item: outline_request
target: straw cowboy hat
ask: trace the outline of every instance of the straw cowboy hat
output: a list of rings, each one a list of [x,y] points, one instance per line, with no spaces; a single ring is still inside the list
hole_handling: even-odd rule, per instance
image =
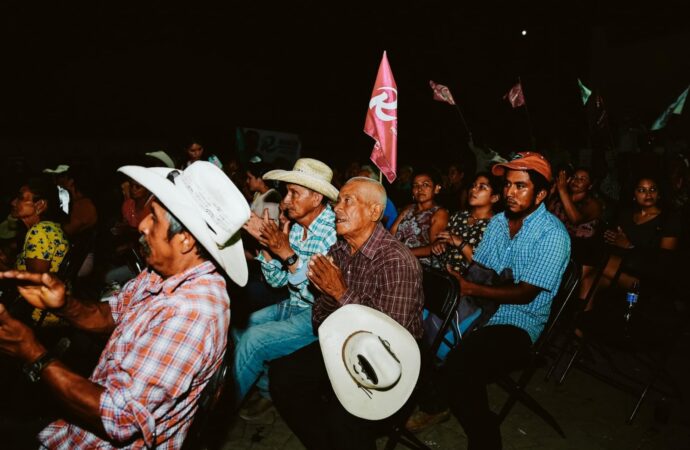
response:
[[[244,197],[228,177],[215,165],[206,161],[197,161],[182,171],[168,168],[146,168],[138,166],[124,166],[117,170],[128,176],[149,190],[189,231],[211,255],[217,263],[235,283],[241,286],[246,285],[248,274],[246,261],[239,231],[250,215],[250,209]]]
[[[276,180],[299,185],[307,188],[324,195],[331,200],[336,201],[338,196],[338,189],[334,187],[331,183],[333,172],[328,166],[319,160],[308,158],[301,158],[296,161],[292,171],[281,170],[273,170],[264,174],[262,178],[266,180]]]
[[[379,420],[389,417],[400,409],[408,399],[416,384],[420,370],[420,354],[418,345],[412,335],[402,326],[387,315],[377,310],[361,305],[350,304],[341,307],[324,320],[318,331],[320,345],[326,369],[334,391],[339,401],[348,412],[358,417],[370,420]]]

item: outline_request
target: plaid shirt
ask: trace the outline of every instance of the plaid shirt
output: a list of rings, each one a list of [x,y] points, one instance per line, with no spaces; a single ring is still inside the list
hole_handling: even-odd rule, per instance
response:
[[[112,297],[108,298],[116,326],[90,379],[106,389],[99,400],[101,419],[109,440],[105,440],[77,426],[62,420],[54,422],[41,432],[38,437],[44,447],[52,449],[72,449],[79,448],[100,449],[116,447],[130,449],[150,448],[171,449],[181,448],[197,406],[197,401],[203,389],[220,364],[225,350],[230,317],[228,297],[224,278],[217,272],[213,263],[208,261],[180,274],[164,279],[152,271],[144,271]]]
[[[535,343],[549,317],[551,302],[559,287],[561,279],[570,258],[570,238],[563,224],[552,214],[548,212],[543,203],[524,220],[522,226],[516,235],[511,240],[507,218],[504,213],[494,216],[488,226],[473,258],[477,262],[500,273],[506,268],[512,269],[515,283],[524,282],[541,288],[540,293],[528,304],[501,304],[486,325],[512,325],[525,330]]]
[[[321,295],[317,298],[313,311],[313,325],[315,331],[326,317],[342,305],[351,304],[359,304],[369,306],[386,314],[405,327],[414,337],[419,338],[422,334],[422,311],[424,300],[422,281],[422,271],[418,260],[407,247],[395,238],[379,223],[366,243],[353,256],[348,244],[343,240],[338,241],[331,249],[329,253],[342,272],[347,290],[339,302],[326,295]]]
[[[301,261],[301,266],[305,267],[313,254],[326,254],[337,239],[335,228],[335,215],[330,206],[326,207],[307,228],[307,237],[303,240],[304,227],[296,223],[292,225],[289,234],[290,245]],[[261,253],[256,259],[260,261],[262,266],[262,271],[267,282],[274,287],[283,287],[290,281],[296,279],[291,277],[291,273],[286,269],[281,261],[275,258],[268,262]],[[290,297],[290,304],[302,307],[309,307],[314,301],[314,296],[309,288],[310,284],[306,277],[301,277],[295,285],[292,281],[288,286]]]

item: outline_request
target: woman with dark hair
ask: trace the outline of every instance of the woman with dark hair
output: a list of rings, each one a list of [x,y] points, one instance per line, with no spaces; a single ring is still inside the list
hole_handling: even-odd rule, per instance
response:
[[[565,169],[560,171],[556,180],[556,193],[548,204],[548,209],[564,223],[571,239],[571,250],[572,258],[582,266],[582,275],[583,279],[589,276],[592,272],[601,262],[604,256],[601,235],[599,227],[604,208],[603,203],[591,194],[594,183],[590,170],[583,167],[575,169],[571,176],[567,176]],[[582,299],[586,294],[586,290],[581,290],[580,295]],[[583,282],[580,289],[585,289]]]
[[[467,201],[468,199],[469,210],[455,212],[450,218],[447,229],[437,234],[437,239],[432,246],[432,252],[442,258],[443,262],[454,271],[464,275],[472,261],[474,250],[478,245],[489,222],[498,208],[501,197],[501,191],[500,180],[487,172],[483,172],[476,175],[470,186]]]
[[[70,247],[60,224],[61,212],[59,205],[58,190],[52,183],[45,179],[33,178],[21,187],[17,196],[11,203],[12,207],[11,214],[25,229],[27,233],[18,233],[22,244],[14,262],[14,267],[19,270],[26,270],[39,273],[50,272],[57,272]]]
[[[267,209],[270,218],[274,220],[278,220],[279,213],[279,204],[281,200],[281,195],[274,187],[273,182],[264,180],[263,175],[272,169],[271,165],[261,162],[250,163],[246,171],[246,183],[249,190],[254,195],[249,208],[258,216],[263,217],[264,210]]]
[[[628,289],[642,278],[650,278],[657,281],[663,278],[664,264],[660,264],[660,258],[677,248],[681,225],[677,219],[663,210],[661,204],[660,185],[656,176],[644,175],[638,177],[634,186],[632,210],[624,211],[619,218],[614,229],[608,230],[604,233],[605,242],[611,246],[611,254],[604,268],[600,283],[594,288],[608,287],[619,272],[617,283],[620,287]],[[587,293],[592,286],[594,273],[583,281]],[[585,310],[591,309],[593,303],[591,299]]]
[[[60,221],[62,213],[59,207],[59,200],[57,187],[47,179],[39,178],[32,178],[22,185],[17,196],[11,203],[11,215],[27,230],[25,234],[19,232],[17,236],[23,236],[23,242],[13,264],[15,269],[38,273],[57,273],[69,250],[69,243],[64,234]],[[56,315],[48,314],[45,318],[45,324],[60,322]],[[32,316],[34,320],[40,320],[42,311],[36,309]],[[8,263],[2,270],[6,270],[10,268]]]
[[[391,228],[391,234],[406,245],[419,260],[421,264],[438,268],[442,267],[440,262],[432,253],[432,243],[437,239],[437,235],[446,228],[448,221],[448,211],[436,203],[435,198],[441,189],[441,176],[434,168],[420,169],[414,174],[412,184],[412,195],[414,202],[406,207],[396,220]]]
[[[195,139],[189,141],[185,148],[185,152],[186,160],[182,164],[180,168],[184,169],[193,163],[200,160],[204,160],[210,162],[218,167],[222,169],[223,165],[219,158],[213,154],[209,154],[206,156],[204,156],[205,150],[202,144],[197,140],[193,140]]]

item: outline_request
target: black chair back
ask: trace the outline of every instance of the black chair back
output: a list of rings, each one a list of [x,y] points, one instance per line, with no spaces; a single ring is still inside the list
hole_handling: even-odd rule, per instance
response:
[[[234,352],[232,346],[229,342],[227,348],[220,366],[212,376],[200,395],[198,402],[198,408],[193,419],[192,424],[189,429],[182,448],[184,450],[191,450],[205,448],[204,435],[207,431],[209,421],[225,389],[228,372]]]
[[[447,272],[429,268],[424,268],[423,277],[424,305],[429,312],[441,319],[441,324],[435,336],[425,336],[425,341],[432,342],[431,346],[422,354],[423,364],[439,364],[443,362],[436,356],[439,348],[443,342],[451,348],[454,343],[448,341],[445,336],[452,322],[454,315],[460,296],[460,289],[458,280]]]
[[[563,275],[559,289],[552,301],[550,316],[541,335],[533,346],[531,359],[517,379],[515,379],[508,374],[497,379],[497,384],[507,392],[509,396],[498,414],[499,423],[503,421],[514,405],[518,401],[538,415],[560,435],[565,438],[565,433],[553,416],[525,391],[527,386],[540,364],[543,348],[547,345],[566,310],[570,301],[577,290],[580,278],[580,266],[572,260],[570,260]]]
[[[459,283],[456,278],[446,272],[424,267],[423,274],[424,307],[441,319],[441,324],[433,336],[425,336],[424,341],[432,343],[422,351],[422,370],[434,370],[432,366],[436,363],[442,362],[436,357],[440,345],[444,342],[446,333],[452,322],[459,298]],[[430,448],[405,428],[405,422],[415,404],[415,393],[393,419],[388,435],[388,440],[385,446],[385,450],[392,450],[399,444],[413,450],[428,450]],[[446,341],[447,345],[451,346],[454,344]]]

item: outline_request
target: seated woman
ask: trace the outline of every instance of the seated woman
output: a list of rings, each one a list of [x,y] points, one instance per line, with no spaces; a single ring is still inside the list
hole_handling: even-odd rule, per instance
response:
[[[406,245],[419,260],[422,265],[438,268],[442,268],[441,261],[432,254],[432,244],[437,238],[438,234],[446,228],[448,221],[448,211],[436,203],[435,198],[441,189],[441,176],[434,168],[420,169],[414,174],[412,184],[412,195],[414,202],[406,207],[398,217],[391,228],[391,234]]]
[[[571,250],[572,258],[582,265],[582,279],[587,278],[603,260],[604,256],[603,247],[599,227],[601,218],[604,210],[603,203],[592,195],[593,180],[589,169],[579,168],[574,171],[572,176],[568,177],[565,171],[561,170],[556,181],[556,194],[549,203],[548,209],[564,223],[571,239]],[[584,298],[587,292],[582,282],[581,286],[580,297]]]
[[[281,195],[274,187],[273,181],[267,181],[262,178],[265,173],[274,168],[265,162],[249,163],[246,173],[246,181],[248,189],[253,195],[250,207],[251,211],[262,218],[265,209],[267,209],[270,218],[274,220],[278,220],[279,212],[279,204],[281,200]]]
[[[12,208],[11,213],[26,230],[23,246],[17,255],[14,265],[16,269],[39,273],[51,272],[57,273],[69,250],[69,244],[60,224],[61,212],[59,205],[58,190],[49,180],[38,178],[32,178],[22,185],[17,196],[12,202]],[[45,324],[53,324],[59,322],[58,317],[51,314],[43,315],[41,310],[35,309],[31,317],[37,322],[45,319]]]
[[[438,233],[437,239],[432,245],[432,252],[441,258],[445,267],[464,275],[472,261],[474,250],[479,243],[490,220],[500,205],[501,193],[500,180],[488,173],[484,172],[476,175],[469,188],[468,197],[469,210],[454,212],[449,221],[447,230]]]
[[[501,191],[500,180],[485,171],[476,175],[469,188],[468,197],[469,210],[456,212],[450,218],[447,230],[439,233],[438,238],[432,246],[433,253],[442,257],[448,270],[456,271],[464,275],[472,261],[474,250],[481,240],[484,232],[490,220],[500,207]],[[432,386],[436,381],[433,374],[423,372],[420,384],[419,409],[406,421],[406,428],[412,432],[419,432],[435,424],[450,418],[450,412],[445,401]]]
[[[659,259],[677,248],[680,231],[679,221],[663,210],[660,201],[660,184],[655,176],[644,175],[637,178],[633,195],[633,209],[622,213],[617,222],[615,228],[604,233],[604,239],[611,247],[611,255],[603,270],[602,276],[585,308],[586,311],[592,309],[594,294],[599,288],[608,287],[617,275],[617,285],[629,290],[635,282],[639,282],[640,278],[648,278],[658,281],[663,279],[664,264]],[[583,280],[587,291],[592,287],[594,274]]]

